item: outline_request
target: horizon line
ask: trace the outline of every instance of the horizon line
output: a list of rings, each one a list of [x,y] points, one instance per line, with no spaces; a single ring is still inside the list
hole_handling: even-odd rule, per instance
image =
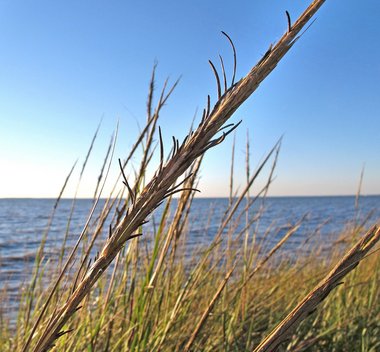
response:
[[[262,196],[258,198],[311,198],[334,197],[357,197],[357,194],[327,194],[325,195],[273,195],[262,197]],[[0,197],[0,200],[10,200],[14,199],[25,200],[57,200],[59,197],[19,197]],[[193,199],[228,199],[230,196],[198,196]],[[359,197],[379,197],[380,194],[360,194]],[[76,200],[93,200],[93,197],[77,197]],[[60,200],[73,200],[75,197],[61,197]],[[99,199],[108,199],[108,197],[102,197]],[[174,199],[178,199],[180,197],[173,197]],[[254,195],[249,198],[255,197]],[[238,198],[237,196],[232,198]]]

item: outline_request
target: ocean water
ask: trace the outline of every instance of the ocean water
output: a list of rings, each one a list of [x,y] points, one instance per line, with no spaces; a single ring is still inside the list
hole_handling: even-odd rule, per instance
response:
[[[283,251],[296,249],[311,236],[317,241],[328,247],[346,227],[349,222],[366,220],[367,227],[380,220],[380,196],[361,196],[358,209],[355,208],[355,196],[343,196],[341,197],[270,197],[264,200],[258,200],[256,205],[251,208],[249,216],[254,217],[262,206],[265,210],[258,223],[253,224],[260,238],[270,227],[267,244],[269,249],[286,231],[289,227],[304,217],[302,225],[285,246]],[[0,199],[0,290],[6,286],[8,291],[16,293],[21,285],[29,279],[37,250],[48,223],[55,200],[51,199]],[[195,199],[190,213],[189,230],[186,238],[189,250],[210,243],[217,232],[221,220],[228,205],[228,198],[200,198]],[[70,213],[72,199],[63,199],[60,203],[50,229],[46,244],[46,253],[53,258],[57,252],[67,227],[67,219]],[[75,210],[69,228],[68,247],[72,246],[81,231],[92,204],[92,200],[81,199],[76,202]],[[159,218],[162,209],[158,209],[156,214],[151,217],[145,227],[146,237],[149,238],[149,233],[153,233],[154,224]],[[236,232],[242,231],[245,224],[245,215],[237,228]],[[172,211],[176,206],[176,200],[172,204]],[[240,211],[245,207],[243,200]],[[319,236],[314,236],[317,230]]]

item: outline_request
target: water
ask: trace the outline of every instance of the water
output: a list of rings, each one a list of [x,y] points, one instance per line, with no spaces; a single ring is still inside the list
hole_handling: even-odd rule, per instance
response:
[[[368,222],[368,226],[380,219],[380,196],[366,196],[360,198],[359,215],[355,209],[355,197],[273,197],[265,200],[265,211],[258,226],[259,232],[263,234],[268,227],[272,226],[272,231],[267,244],[269,249],[286,230],[289,224],[294,224],[306,214],[308,215],[300,228],[283,249],[293,249],[301,244],[321,226],[317,240],[326,239],[325,245],[329,245],[332,239],[343,230],[347,223],[357,217],[362,220],[371,212],[374,212]],[[27,281],[30,275],[37,250],[51,213],[55,201],[51,199],[0,199],[0,290],[6,283],[8,291],[16,293],[22,283]],[[187,239],[190,248],[204,244],[210,243],[218,229],[222,217],[228,204],[228,199],[222,198],[194,199],[193,207],[190,215],[189,232]],[[63,199],[60,204],[53,221],[46,244],[46,251],[52,255],[56,254],[67,226],[67,218],[70,212],[72,201],[68,199]],[[72,246],[81,230],[92,204],[92,200],[78,200],[70,226],[68,246]],[[146,232],[152,232],[152,227],[155,219],[159,219],[160,208],[157,213],[146,226]],[[262,203],[260,201],[251,211],[251,216],[255,215]],[[244,228],[245,216],[237,230]],[[173,208],[177,205],[174,200]]]

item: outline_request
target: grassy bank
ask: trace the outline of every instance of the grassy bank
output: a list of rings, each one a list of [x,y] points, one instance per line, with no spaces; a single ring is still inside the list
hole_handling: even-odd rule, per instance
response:
[[[182,215],[179,222],[166,223],[169,213],[164,213],[155,233],[145,233],[154,243],[154,249],[147,250],[146,243],[139,238],[134,239],[119,255],[111,272],[101,278],[64,330],[69,332],[57,340],[57,351],[180,351],[184,350],[205,351],[251,351],[315,285],[327,272],[342,254],[343,248],[348,246],[363,232],[363,228],[351,226],[344,233],[344,245],[339,241],[326,252],[321,253],[321,247],[314,245],[308,249],[309,255],[305,255],[305,250],[294,251],[294,256],[283,255],[280,249],[272,254],[267,251],[259,255],[262,243],[253,241],[255,236],[262,237],[260,233],[255,233],[254,223],[249,229],[248,247],[243,247],[245,231],[239,239],[233,225],[210,245],[191,252],[186,248],[187,222],[184,210],[179,206],[174,217]],[[302,323],[283,346],[283,350],[298,351],[377,351],[380,347],[379,331],[380,311],[380,257],[378,251],[367,257],[324,302],[320,308]],[[46,289],[42,283],[42,276],[56,277],[57,273],[48,263],[42,270],[34,286],[26,290],[22,298],[16,327],[11,329],[4,316],[1,322],[0,344],[3,351],[21,351],[25,336],[46,300]],[[50,316],[71,293],[70,283],[65,283],[54,296],[46,315]],[[174,234],[173,241],[168,249],[165,245],[167,238]],[[287,234],[292,234],[300,224],[295,224]],[[30,313],[31,300],[34,308]]]

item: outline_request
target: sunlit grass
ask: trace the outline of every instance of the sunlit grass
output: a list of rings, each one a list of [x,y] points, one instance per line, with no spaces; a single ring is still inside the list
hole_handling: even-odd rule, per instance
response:
[[[218,224],[210,214],[210,220],[218,229],[211,241],[200,244],[198,248],[188,246],[190,213],[203,157],[207,150],[220,144],[239,124],[224,125],[235,111],[255,90],[297,40],[301,29],[322,4],[323,0],[316,0],[293,25],[289,19],[287,32],[240,81],[235,82],[236,60],[234,64],[232,82],[228,84],[222,59],[222,81],[215,66],[211,63],[217,84],[218,101],[211,107],[210,96],[198,127],[192,129],[181,143],[174,137],[170,151],[165,153],[165,139],[158,123],[161,111],[177,83],[170,87],[166,81],[154,109],[154,69],[150,86],[147,108],[147,121],[130,152],[123,160],[119,160],[120,174],[103,205],[99,201],[112,164],[117,131],[110,142],[94,192],[93,205],[75,245],[67,246],[71,220],[76,208],[76,197],[68,214],[67,225],[55,257],[47,256],[45,245],[54,218],[67,184],[73,178],[71,170],[58,197],[37,253],[30,283],[20,291],[19,310],[14,322],[5,314],[1,314],[0,343],[1,351],[45,351],[53,346],[59,351],[253,351],[269,351],[266,338],[273,337],[282,350],[339,351],[376,351],[379,347],[379,253],[370,251],[379,239],[380,231],[376,226],[367,232],[367,223],[359,225],[353,221],[343,234],[346,244],[335,242],[326,252],[318,243],[304,251],[293,247],[293,253],[283,251],[283,246],[300,227],[304,219],[289,225],[281,237],[276,237],[279,230],[272,226],[263,230],[259,225],[266,208],[259,206],[252,217],[252,207],[262,203],[272,182],[281,142],[276,144],[254,171],[246,164],[247,181],[241,192],[235,193],[233,166],[230,178],[230,202]],[[146,174],[155,150],[159,151],[159,165],[149,181]],[[266,172],[264,187],[252,196],[252,184]],[[297,306],[303,316],[285,327],[289,314]],[[338,284],[329,275],[330,269],[343,257],[333,278],[346,281],[328,295]],[[96,132],[78,179],[78,188],[96,137]],[[138,168],[130,166],[137,150],[143,150]],[[154,224],[148,228],[145,224],[152,214],[156,216]],[[275,327],[282,327],[285,334],[271,334]],[[343,258],[344,251],[355,243],[353,249]],[[7,302],[7,291],[2,292],[2,302]],[[179,196],[176,206],[172,206],[174,194]],[[224,33],[231,44],[236,59],[235,47],[229,37]],[[322,282],[324,290],[322,296],[318,290]],[[361,260],[359,269],[352,271]],[[121,182],[126,187],[119,189]]]
[[[57,350],[62,351],[130,351],[183,351],[188,344],[205,312],[209,312],[188,350],[201,351],[251,351],[323,276],[342,252],[341,245],[333,246],[328,253],[319,253],[318,245],[312,252],[316,255],[300,256],[295,260],[283,255],[282,260],[268,260],[244,286],[246,275],[256,269],[259,259],[247,269],[241,251],[227,250],[225,246],[219,245],[197,250],[192,259],[181,237],[187,235],[185,225],[176,242],[176,251],[172,245],[153,284],[149,285],[170,226],[166,225],[155,234],[151,234],[157,249],[147,253],[142,239],[134,239],[129,248],[117,258],[117,265],[112,273],[101,278],[84,302],[81,308],[63,330],[73,330],[57,340]],[[300,325],[287,344],[290,351],[308,350],[313,351],[375,351],[379,348],[380,288],[380,255],[377,251],[364,260],[326,300],[320,308]],[[40,279],[32,292],[27,292],[21,300],[19,316],[15,327],[10,327],[6,320],[2,320],[0,340],[3,351],[20,350],[30,325],[27,321],[33,321],[47,296]],[[70,292],[62,288],[50,306],[47,316],[53,313],[59,301],[64,301]],[[210,305],[233,265],[237,265],[231,276],[210,309]],[[32,297],[34,302],[34,309],[29,319],[26,308]],[[164,212],[162,223],[169,214]],[[353,228],[352,237],[359,230]],[[40,275],[47,275],[42,270]],[[252,250],[257,251],[255,245]]]

